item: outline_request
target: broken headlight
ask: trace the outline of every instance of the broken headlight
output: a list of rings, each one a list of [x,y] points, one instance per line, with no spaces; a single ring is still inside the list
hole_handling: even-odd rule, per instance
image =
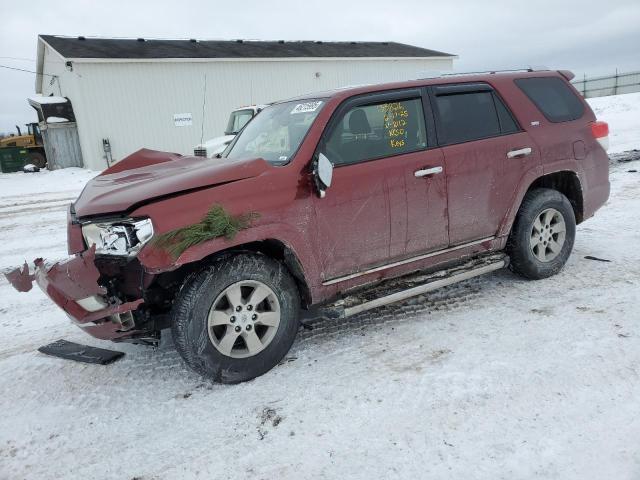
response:
[[[153,227],[150,219],[135,220],[131,219],[114,221],[96,222],[87,223],[82,226],[82,232],[86,245],[90,248],[94,243],[96,246],[96,254],[120,256],[134,256],[153,237]]]

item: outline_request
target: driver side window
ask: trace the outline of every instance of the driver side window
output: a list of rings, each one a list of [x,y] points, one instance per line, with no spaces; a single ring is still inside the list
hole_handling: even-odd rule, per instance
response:
[[[407,100],[356,106],[347,111],[336,125],[325,144],[325,149],[328,156],[336,166],[403,154],[425,149],[427,145],[427,140],[421,98]]]

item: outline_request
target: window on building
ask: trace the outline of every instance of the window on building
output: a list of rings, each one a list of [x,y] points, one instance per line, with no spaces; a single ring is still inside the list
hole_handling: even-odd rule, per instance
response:
[[[537,78],[524,78],[515,80],[516,84],[538,108],[549,121],[554,122],[563,122],[575,120],[582,117],[584,113],[584,105],[578,97],[562,79],[555,77],[539,77]]]
[[[328,157],[335,165],[350,164],[373,159],[393,156],[425,149],[427,145],[425,124],[421,98],[358,106],[347,111],[331,133],[326,143],[326,153]]]

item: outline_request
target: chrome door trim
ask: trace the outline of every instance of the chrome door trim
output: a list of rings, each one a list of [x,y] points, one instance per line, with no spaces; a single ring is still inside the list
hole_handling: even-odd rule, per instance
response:
[[[376,267],[344,276],[323,281],[322,285],[327,286],[342,282],[365,275],[385,270],[391,268],[411,263],[417,261],[429,258],[479,244],[495,239],[495,235],[463,244],[425,254]]]

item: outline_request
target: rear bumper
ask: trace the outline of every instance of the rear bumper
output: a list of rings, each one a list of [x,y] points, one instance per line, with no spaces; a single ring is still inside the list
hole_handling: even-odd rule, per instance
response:
[[[6,275],[10,283],[19,291],[29,291],[34,280],[45,294],[69,316],[73,322],[89,334],[97,338],[112,340],[125,340],[143,335],[146,333],[135,329],[132,313],[145,301],[141,298],[133,301],[122,302],[113,298],[109,299],[105,288],[98,284],[100,273],[95,265],[95,247],[64,262],[55,264],[47,269],[42,259],[35,260],[35,272],[30,274],[26,263],[23,270],[17,269]]]
[[[605,150],[597,146],[593,151],[592,155],[588,159],[592,161],[587,162],[584,174],[584,180],[583,191],[584,189],[583,220],[592,217],[598,209],[602,207],[608,200],[610,193],[609,168],[609,158]]]
[[[609,197],[610,193],[610,185],[608,181],[606,183],[602,183],[596,186],[590,187],[584,206],[584,218],[585,220],[593,216],[597,210],[605,204]]]

